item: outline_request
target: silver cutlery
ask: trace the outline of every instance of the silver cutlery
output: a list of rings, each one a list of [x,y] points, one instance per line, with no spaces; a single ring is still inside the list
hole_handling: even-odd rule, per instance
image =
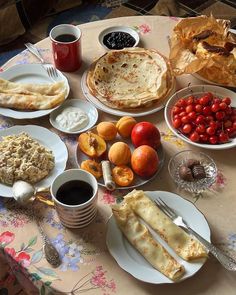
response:
[[[32,43],[25,43],[25,45],[30,52],[36,57],[39,59],[43,67],[46,71],[49,77],[53,79],[55,79],[59,76],[58,75],[57,71],[53,65],[50,65],[46,63],[38,50]]]
[[[236,271],[236,261],[232,258],[227,255],[221,250],[209,242],[192,229],[183,218],[179,215],[170,207],[160,198],[154,200],[159,209],[165,213],[176,225],[185,229],[199,240],[206,248],[210,253],[214,255],[217,260],[228,270],[232,271]]]
[[[38,228],[40,232],[41,237],[43,241],[43,248],[45,256],[45,257],[49,264],[50,264],[54,267],[56,267],[60,266],[61,262],[61,260],[59,254],[57,250],[52,244],[49,240],[49,239],[45,233],[40,222],[36,216],[36,221]]]

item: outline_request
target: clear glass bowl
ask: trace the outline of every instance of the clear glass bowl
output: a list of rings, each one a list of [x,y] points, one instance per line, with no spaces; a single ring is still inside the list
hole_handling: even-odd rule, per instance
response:
[[[202,192],[207,189],[215,182],[217,174],[217,168],[215,163],[212,158],[205,154],[206,153],[191,151],[193,150],[186,150],[178,153],[173,156],[170,160],[168,166],[169,173],[172,178],[178,187],[188,191],[192,193],[198,194]],[[189,159],[194,159],[200,161],[200,163],[204,168],[206,175],[206,177],[198,180],[196,178],[192,181],[187,181],[182,179],[179,174],[179,170],[181,166],[186,164]]]

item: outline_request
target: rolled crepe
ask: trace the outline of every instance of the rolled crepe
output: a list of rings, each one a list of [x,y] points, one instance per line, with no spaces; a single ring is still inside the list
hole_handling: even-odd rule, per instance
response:
[[[154,231],[158,233],[179,256],[186,260],[192,260],[204,257],[207,257],[207,253],[205,249],[202,244],[193,237],[185,232],[185,231],[173,223],[171,219],[162,212],[150,198],[145,195],[143,191],[135,190],[128,194],[124,198],[124,202],[126,202],[138,216],[142,218]]]
[[[153,237],[145,225],[140,223],[138,218],[127,204],[122,204],[120,205],[113,205],[112,209],[117,225],[128,240],[140,253],[154,268],[158,270],[170,279],[175,281],[182,277],[185,271],[183,266],[176,261]]]

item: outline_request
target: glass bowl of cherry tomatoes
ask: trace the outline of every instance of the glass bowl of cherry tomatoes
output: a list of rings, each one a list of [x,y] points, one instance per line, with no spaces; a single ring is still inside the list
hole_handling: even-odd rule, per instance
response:
[[[168,166],[168,170],[170,175],[179,188],[186,190],[192,193],[196,193],[197,194],[202,192],[209,188],[216,180],[217,174],[217,169],[216,165],[214,161],[211,157],[204,153],[191,150],[184,150],[174,155],[170,160]]]
[[[236,146],[236,93],[228,89],[222,87],[211,85],[196,85],[184,88],[172,95],[168,101],[165,108],[165,119],[168,126],[175,135],[188,143],[202,148],[219,150],[224,149],[231,148]]]

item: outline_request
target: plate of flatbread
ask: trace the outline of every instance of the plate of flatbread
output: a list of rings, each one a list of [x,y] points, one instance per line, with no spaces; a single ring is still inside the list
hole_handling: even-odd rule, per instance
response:
[[[156,50],[140,48],[126,48],[122,50],[112,50],[103,55],[90,65],[89,69],[84,72],[81,81],[81,88],[86,98],[98,108],[108,113],[119,116],[123,116],[127,115],[135,117],[144,116],[161,110],[164,106],[168,98],[175,89],[175,81],[168,59]]]
[[[56,176],[63,172],[65,170],[68,157],[67,147],[58,135],[43,127],[35,125],[17,125],[6,129],[0,130],[0,195],[6,197],[12,197],[12,183],[17,180],[23,180],[31,183],[36,187],[49,187]],[[39,174],[43,174],[41,178]]]
[[[63,103],[68,96],[70,88],[66,77],[61,72],[57,70],[58,76],[55,80],[49,77],[45,68],[40,64],[19,64],[7,69],[0,73],[0,114],[9,117],[19,119],[30,119],[44,116],[48,114]]]
[[[112,206],[113,214],[109,220],[106,241],[109,252],[115,259],[119,266],[136,278],[142,281],[155,284],[172,283],[178,282],[193,276],[203,265],[207,258],[207,251],[201,243],[172,222],[155,204],[153,200],[159,197],[163,200],[186,220],[189,226],[210,242],[210,228],[203,214],[196,208],[194,204],[176,194],[164,191],[150,191],[134,190],[126,195],[121,203]]]

